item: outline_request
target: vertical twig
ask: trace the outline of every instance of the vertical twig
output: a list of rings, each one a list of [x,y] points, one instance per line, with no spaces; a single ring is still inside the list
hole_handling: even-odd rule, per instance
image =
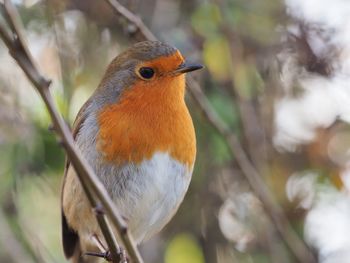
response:
[[[40,94],[48,110],[53,122],[55,131],[59,136],[70,160],[74,167],[85,192],[93,208],[102,208],[103,213],[96,213],[98,223],[105,238],[111,253],[112,261],[117,263],[120,259],[118,246],[110,226],[104,213],[109,217],[125,246],[125,248],[132,262],[139,263],[143,262],[141,257],[123,219],[110,199],[106,190],[92,169],[83,157],[78,148],[74,145],[74,140],[70,131],[60,115],[54,103],[49,89],[51,82],[43,77],[37,68],[25,43],[22,33],[22,27],[16,10],[9,0],[5,0],[5,3],[0,5],[5,15],[5,19],[11,29],[7,31],[4,26],[0,24],[0,35],[8,48],[11,55],[13,57]]]

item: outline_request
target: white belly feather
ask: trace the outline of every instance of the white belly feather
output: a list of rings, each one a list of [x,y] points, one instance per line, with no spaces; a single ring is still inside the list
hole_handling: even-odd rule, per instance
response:
[[[161,229],[170,219],[176,211],[184,196],[188,188],[192,172],[192,168],[188,170],[188,167],[173,159],[166,153],[157,152],[150,160],[146,160],[137,165],[130,164],[114,169],[109,166],[109,174],[107,171],[101,172],[99,174],[108,191],[111,195],[113,200],[123,216],[127,219],[129,228],[138,243],[150,237]]]

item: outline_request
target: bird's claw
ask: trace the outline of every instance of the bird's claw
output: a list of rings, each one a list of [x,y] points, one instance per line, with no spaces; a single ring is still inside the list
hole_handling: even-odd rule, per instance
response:
[[[89,256],[93,256],[103,258],[107,261],[110,262],[112,261],[111,255],[112,254],[108,251],[104,252],[86,252],[85,255]]]
[[[93,256],[102,258],[109,262],[113,261],[112,260],[112,257],[110,251],[105,251],[107,252],[86,252],[85,255],[89,256]],[[122,250],[119,253],[120,263],[126,263],[130,262],[128,260],[124,249],[120,249]]]

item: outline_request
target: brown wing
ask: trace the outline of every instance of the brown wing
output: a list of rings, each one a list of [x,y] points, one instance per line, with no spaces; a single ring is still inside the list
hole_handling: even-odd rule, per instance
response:
[[[63,180],[62,184],[61,195],[61,202],[62,238],[63,249],[65,254],[66,258],[70,258],[74,255],[76,250],[79,245],[79,237],[76,231],[75,231],[69,226],[64,213],[62,205],[63,203],[63,195],[67,173],[70,163],[69,159],[66,157],[65,167]],[[79,112],[74,122],[72,132],[74,140],[75,139],[82,125],[86,118],[86,109],[91,102],[90,98],[82,107]]]

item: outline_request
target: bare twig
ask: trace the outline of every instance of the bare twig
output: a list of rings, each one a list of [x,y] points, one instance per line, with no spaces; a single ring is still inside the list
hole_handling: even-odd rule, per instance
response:
[[[111,0],[107,0],[107,1],[116,13],[125,17],[128,22],[136,26],[137,29],[143,37],[148,40],[157,40],[156,36],[152,33],[139,17],[134,14],[125,7],[122,5],[117,1]]]
[[[273,222],[277,230],[299,262],[312,263],[316,262],[314,256],[304,242],[295,233],[283,211],[274,199],[260,175],[252,163],[251,163],[239,141],[235,135],[221,118],[217,114],[195,80],[190,75],[188,78],[188,89],[197,105],[200,109],[207,120],[225,139],[231,151],[234,155],[238,165],[242,171],[250,185],[261,201],[267,214]],[[142,34],[145,40],[155,40],[155,38],[148,28],[142,21],[123,6],[116,0],[106,0],[118,15],[125,17],[129,22],[134,24],[139,32]]]
[[[8,48],[11,55],[17,62],[39,93],[44,101],[54,124],[54,129],[62,141],[68,156],[74,167],[85,192],[93,208],[102,207],[102,209],[110,219],[124,244],[127,252],[132,262],[139,263],[143,262],[135,244],[127,228],[126,224],[109,197],[104,187],[90,166],[85,160],[77,147],[75,146],[73,137],[69,129],[58,112],[49,89],[51,82],[43,77],[35,65],[22,35],[22,27],[16,10],[9,0],[5,0],[5,4],[0,4],[5,14],[5,19],[9,26],[11,34],[0,23],[0,35]],[[119,255],[120,249],[119,249],[110,226],[104,213],[96,213],[96,217],[110,250],[113,262],[119,262],[120,258]]]

